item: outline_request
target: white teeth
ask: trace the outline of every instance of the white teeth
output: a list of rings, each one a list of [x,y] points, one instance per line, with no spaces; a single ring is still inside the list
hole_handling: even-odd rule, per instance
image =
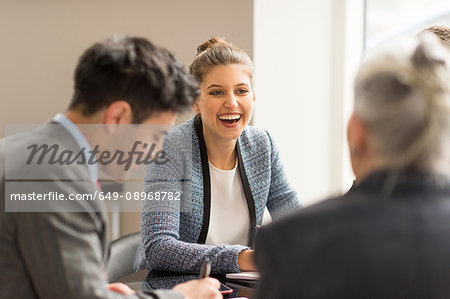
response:
[[[239,114],[234,114],[232,115],[223,115],[219,116],[219,119],[224,120],[235,120],[240,119],[241,115]]]

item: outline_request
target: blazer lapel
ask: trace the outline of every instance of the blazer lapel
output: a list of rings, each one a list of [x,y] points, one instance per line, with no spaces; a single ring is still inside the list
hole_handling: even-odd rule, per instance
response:
[[[239,138],[236,144],[236,149],[238,161],[238,167],[241,180],[248,207],[250,219],[250,227],[249,236],[250,234],[249,242],[249,246],[252,248],[255,240],[256,230],[256,212],[254,200],[250,187],[246,173],[243,161],[240,147],[239,142]]]
[[[199,141],[201,161],[202,168],[203,182],[203,219],[202,228],[197,242],[203,245],[206,241],[207,235],[209,228],[210,211],[211,201],[211,190],[210,175],[208,161],[206,146],[203,133],[202,127],[202,123],[201,119],[199,115],[197,115],[194,121],[194,127]]]

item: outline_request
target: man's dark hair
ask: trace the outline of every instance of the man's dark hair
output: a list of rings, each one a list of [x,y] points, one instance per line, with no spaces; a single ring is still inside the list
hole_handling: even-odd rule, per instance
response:
[[[130,104],[133,114],[133,123],[142,123],[146,118],[164,111],[179,112],[190,106],[199,94],[199,86],[195,79],[187,72],[182,64],[167,50],[157,46],[144,38],[123,36],[124,37],[112,37],[97,43],[86,50],[80,58],[74,74],[74,94],[69,109],[79,109],[84,115],[89,116],[108,106],[115,101],[120,100],[126,101]]]

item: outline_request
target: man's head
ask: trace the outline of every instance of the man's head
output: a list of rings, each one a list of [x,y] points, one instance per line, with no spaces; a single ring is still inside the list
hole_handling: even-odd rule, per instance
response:
[[[153,158],[162,145],[163,136],[169,131],[167,125],[173,125],[177,113],[191,107],[195,99],[200,93],[198,83],[174,57],[168,50],[157,46],[143,38],[123,36],[116,36],[96,43],[85,51],[80,58],[74,74],[74,94],[66,116],[79,128],[90,144],[91,148],[98,151],[96,155],[99,160],[99,168],[110,177],[117,179],[124,179],[130,175],[130,170],[139,166],[138,158],[142,160]],[[127,157],[119,158],[127,153]]]
[[[131,123],[141,123],[150,117],[155,117],[162,113],[181,111],[191,106],[193,101],[199,94],[198,83],[190,76],[181,63],[177,61],[169,51],[155,45],[143,38],[124,36],[119,37],[115,36],[94,44],[83,53],[76,68],[74,78],[74,94],[68,111],[75,111],[86,119],[111,107],[120,110],[125,107],[131,110]]]

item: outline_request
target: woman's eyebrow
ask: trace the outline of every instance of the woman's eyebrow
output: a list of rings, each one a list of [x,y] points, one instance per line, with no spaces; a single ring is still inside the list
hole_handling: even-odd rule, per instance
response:
[[[248,87],[248,84],[244,83],[240,83],[234,86],[237,86],[235,87],[240,86],[244,86]]]
[[[220,87],[221,89],[222,86],[217,84],[213,84],[207,87],[207,89],[209,89],[213,87]]]

